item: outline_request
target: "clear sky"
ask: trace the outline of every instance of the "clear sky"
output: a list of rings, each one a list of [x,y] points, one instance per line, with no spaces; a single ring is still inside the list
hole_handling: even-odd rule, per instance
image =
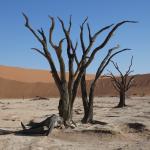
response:
[[[134,50],[132,51],[120,54],[113,59],[118,62],[119,66],[124,70],[128,66],[130,58],[133,54],[134,58],[134,64],[133,68],[135,73],[150,73],[150,6],[150,0],[0,0],[0,65],[15,66],[28,68],[43,69],[49,69],[48,64],[44,58],[38,54],[29,49],[35,47],[40,48],[40,45],[35,39],[32,35],[24,26],[24,19],[21,12],[25,12],[28,16],[33,27],[37,29],[43,27],[45,31],[48,31],[50,24],[48,16],[49,15],[56,17],[59,16],[64,19],[66,25],[70,15],[72,15],[73,25],[73,31],[72,35],[75,40],[79,38],[79,27],[82,22],[86,16],[88,16],[90,25],[93,32],[107,25],[118,22],[124,20],[134,20],[140,22],[137,24],[127,24],[118,29],[106,48],[102,50],[102,52],[97,54],[96,59],[91,65],[88,69],[88,73],[94,73],[96,70],[101,59],[105,53],[108,48],[116,46],[116,44],[120,44],[121,48],[130,48]],[[58,20],[57,25],[55,32],[55,42],[62,35],[60,31]],[[113,70],[110,65],[108,67],[109,70]],[[77,53],[80,55],[80,48]],[[103,37],[106,35],[104,33]],[[99,41],[101,41],[101,37]]]

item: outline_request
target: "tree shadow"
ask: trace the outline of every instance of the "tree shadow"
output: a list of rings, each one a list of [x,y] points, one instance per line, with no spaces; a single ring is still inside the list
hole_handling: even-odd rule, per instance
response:
[[[122,107],[121,107],[117,105],[117,106],[112,107],[112,109],[122,108],[123,110],[123,108],[134,107],[133,105],[126,105]]]
[[[13,133],[15,132],[13,131],[0,129],[0,135],[14,134]]]
[[[0,135],[4,135],[11,134],[19,136],[47,136],[49,134],[49,130],[48,129],[44,129],[44,127],[40,127],[38,128],[32,129],[28,128],[30,129],[25,129],[16,131],[0,129]]]
[[[143,132],[145,130],[146,126],[144,124],[140,123],[128,123],[127,125],[128,127],[136,132]]]
[[[92,120],[91,124],[96,124],[103,125],[107,125],[108,123],[96,120]]]
[[[119,117],[121,116],[109,115],[107,116],[105,117]]]
[[[110,106],[99,106],[96,105],[92,107],[99,108],[113,108]]]

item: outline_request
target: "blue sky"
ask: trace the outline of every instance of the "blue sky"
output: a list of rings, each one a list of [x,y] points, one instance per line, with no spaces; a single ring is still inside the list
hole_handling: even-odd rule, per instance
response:
[[[73,39],[75,40],[79,38],[79,27],[82,22],[87,15],[89,17],[88,21],[91,27],[93,33],[104,26],[124,20],[134,20],[140,22],[137,24],[127,24],[121,27],[114,35],[110,42],[102,52],[97,54],[94,62],[89,66],[88,71],[90,73],[94,73],[97,69],[99,63],[106,53],[107,49],[113,47],[118,44],[123,48],[130,48],[134,50],[120,54],[114,58],[122,69],[124,72],[128,65],[129,65],[129,61],[132,55],[134,56],[134,62],[133,68],[135,74],[150,73],[150,67],[149,63],[150,53],[150,10],[149,8],[150,4],[149,0],[83,0],[29,0],[1,0],[0,3],[0,65],[15,66],[28,68],[43,69],[49,69],[47,61],[38,54],[29,49],[35,47],[40,48],[40,45],[35,39],[32,35],[24,26],[24,19],[21,13],[24,12],[27,14],[33,27],[37,29],[43,26],[45,32],[49,30],[50,22],[48,16],[49,15],[56,17],[59,16],[65,21],[66,25],[70,15],[72,15],[73,24],[72,35]],[[62,35],[59,22],[56,20],[56,28],[54,38],[56,42]],[[114,71],[112,66],[110,64],[107,69]],[[51,50],[55,60],[56,60],[53,50]],[[78,55],[80,55],[80,48],[78,51]],[[97,43],[100,42],[102,38],[100,38]],[[104,37],[106,34],[101,36]],[[59,64],[56,62],[57,66]]]

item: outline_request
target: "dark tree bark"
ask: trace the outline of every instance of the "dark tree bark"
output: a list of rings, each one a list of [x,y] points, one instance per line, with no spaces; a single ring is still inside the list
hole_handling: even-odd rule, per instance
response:
[[[84,121],[88,119],[86,118],[90,115],[88,115],[89,111],[88,96],[87,93],[87,89],[85,75],[87,73],[84,73],[81,80],[81,87],[82,99],[84,111],[84,116],[82,120],[82,122],[86,122]]]
[[[113,87],[116,89],[119,94],[120,98],[120,99],[119,103],[117,107],[125,107],[126,105],[125,101],[126,97],[126,93],[133,85],[133,81],[135,77],[136,76],[128,76],[134,71],[131,71],[132,64],[133,58],[132,56],[130,65],[129,67],[125,74],[122,73],[119,68],[118,64],[113,62],[114,61],[111,61],[113,64],[115,68],[119,73],[120,75],[120,77],[116,77],[112,74],[113,73],[109,71],[110,73],[111,74],[107,76],[110,77],[112,80]]]
[[[49,31],[49,36],[48,40],[42,28],[41,29],[36,31],[30,26],[28,17],[24,14],[23,15],[25,19],[25,25],[31,32],[40,43],[42,46],[42,50],[35,48],[31,48],[41,54],[48,61],[51,71],[53,77],[57,87],[60,95],[59,106],[58,105],[59,115],[64,119],[64,123],[67,127],[72,121],[72,118],[73,106],[77,92],[78,87],[82,77],[87,67],[89,66],[97,52],[105,46],[109,40],[116,29],[120,26],[125,23],[130,22],[135,23],[131,21],[124,21],[119,23],[115,26],[114,26],[105,39],[102,44],[101,44],[97,47],[93,49],[92,53],[88,56],[89,52],[94,44],[97,37],[100,33],[112,27],[114,25],[107,26],[95,33],[94,36],[91,36],[91,32],[88,24],[87,24],[90,42],[87,48],[85,46],[83,38],[83,34],[84,24],[86,23],[87,19],[87,17],[84,21],[81,26],[80,35],[80,39],[81,45],[83,52],[81,60],[79,61],[76,54],[76,50],[78,46],[78,42],[74,45],[71,38],[70,34],[72,25],[72,20],[70,16],[69,26],[70,27],[66,28],[63,21],[59,17],[58,19],[61,25],[63,33],[64,33],[64,38],[60,39],[60,40],[57,45],[53,41],[53,34],[55,26],[55,21],[53,17],[49,17],[51,21],[51,25]],[[64,40],[66,43],[66,51],[68,58],[68,63],[67,65],[69,69],[69,80],[66,76],[66,68],[65,59],[62,55],[63,48],[63,44]],[[57,71],[53,58],[49,49],[49,44],[48,46],[49,43],[51,47],[55,52],[58,59],[60,70],[60,75]]]
[[[85,101],[82,103],[88,107],[85,108],[87,108],[84,112],[84,116],[82,120],[83,123],[92,123],[93,121],[93,109],[94,93],[95,89],[97,80],[98,80],[102,73],[113,57],[120,53],[125,52],[123,51],[131,50],[129,49],[125,49],[119,50],[115,52],[114,51],[120,47],[118,46],[115,47],[109,50],[107,54],[100,64],[96,73],[95,78],[92,82],[90,87],[89,96],[86,96],[86,98],[84,97],[85,98],[81,100]],[[86,84],[81,84],[81,89],[83,89],[81,90],[86,89]],[[82,91],[82,96],[84,96],[83,93]]]
[[[125,107],[126,106],[125,101],[125,92],[124,91],[120,91],[119,96],[120,94],[120,99],[119,103],[117,107]]]
[[[76,56],[75,52],[77,45],[74,49],[72,42],[70,38],[71,23],[71,19],[70,17],[69,27],[70,28],[66,29],[63,22],[59,17],[60,24],[61,22],[63,33],[64,31],[65,38],[63,38],[60,40],[58,45],[54,44],[53,40],[52,40],[54,28],[55,26],[55,22],[53,17],[50,17],[51,22],[51,26],[49,32],[49,39],[48,41],[42,28],[40,29],[42,30],[37,30],[39,34],[30,26],[28,17],[24,14],[23,15],[26,21],[25,25],[32,33],[41,44],[43,48],[43,50],[40,50],[36,48],[31,48],[34,50],[35,50],[46,58],[50,66],[51,72],[57,87],[60,95],[60,99],[58,108],[59,112],[59,115],[64,119],[64,123],[69,122],[72,118],[72,111],[70,105],[70,101],[72,101],[71,92],[72,88],[71,88],[73,85],[73,62]],[[68,61],[69,69],[69,81],[67,81],[66,72],[66,68],[64,59],[62,56],[62,50],[63,50],[62,46],[63,42],[66,38],[67,51],[69,62]],[[58,73],[55,64],[51,55],[51,53],[48,49],[48,43],[49,41],[50,46],[55,50],[57,58],[58,58],[60,69],[60,76]],[[71,51],[74,51],[73,55],[71,52]],[[71,66],[72,68],[70,71]],[[39,35],[40,33],[40,37]]]
[[[118,48],[119,47],[115,47],[111,49],[110,49],[107,54],[105,58],[104,58],[100,64],[96,73],[96,74],[95,78],[91,84],[89,94],[88,96],[87,91],[85,79],[86,73],[86,69],[85,67],[84,71],[81,84],[82,99],[84,107],[84,116],[82,120],[83,123],[88,123],[88,122],[92,123],[93,121],[93,108],[94,92],[96,84],[96,83],[98,79],[101,75],[103,71],[106,67],[112,58],[119,53],[130,49],[124,49],[113,53],[114,50]],[[104,40],[99,46],[95,48],[89,58],[89,62],[90,60],[92,61],[94,57],[94,53],[99,50],[100,50],[105,47],[105,46],[109,41],[114,32],[122,25],[126,23],[137,23],[134,21],[123,21],[115,25],[112,29],[108,34]],[[112,26],[113,25],[108,26],[103,28],[97,32],[96,32],[92,37],[91,32],[89,25],[88,24],[89,38],[89,44],[86,49],[83,41],[82,31],[80,36],[82,48],[83,53],[88,53],[92,47],[93,44],[95,40],[99,34]],[[81,25],[81,29],[83,28]]]
[[[86,110],[87,112],[87,114],[84,114],[84,118],[82,120],[83,123],[92,123],[93,119],[93,105],[94,93],[95,85],[96,84],[92,83],[90,89],[89,96],[88,109]]]

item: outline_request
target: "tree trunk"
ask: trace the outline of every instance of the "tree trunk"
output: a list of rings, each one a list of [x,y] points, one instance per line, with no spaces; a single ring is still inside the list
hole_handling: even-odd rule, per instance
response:
[[[94,95],[95,83],[94,81],[91,85],[90,89],[89,98],[88,108],[85,112],[84,118],[83,119],[83,123],[92,123],[93,119],[93,103]]]
[[[93,106],[89,106],[87,110],[85,110],[83,120],[82,118],[82,123],[92,123],[93,119]]]
[[[73,106],[71,102],[72,102],[72,100],[70,96],[69,95],[68,89],[67,86],[64,86],[64,90],[61,92],[60,97],[58,109],[59,111],[59,116],[63,118],[64,124],[66,126],[70,125],[69,124],[72,120],[73,110]]]
[[[82,123],[87,123],[87,118],[89,111],[89,103],[87,93],[86,82],[85,77],[85,73],[84,73],[81,79],[81,89],[82,99],[84,111],[84,115],[82,119]]]
[[[119,103],[117,107],[125,107],[126,106],[125,101],[125,93],[122,89],[122,91],[120,91],[120,99]]]
[[[59,116],[63,118],[65,122],[67,119],[68,121],[68,103],[67,105],[68,101],[68,95],[64,94],[60,97],[58,109],[59,111]]]
[[[63,118],[64,122],[69,121],[72,117],[70,111],[71,113],[70,109],[69,100],[69,95],[67,85],[67,83],[63,83],[62,86],[63,90],[58,92],[60,92],[60,97],[58,109],[59,111],[59,116]]]
[[[72,121],[73,107],[72,108],[70,104],[66,104],[68,103],[66,102],[70,100],[66,97],[67,98],[62,99],[64,100],[60,99],[58,108],[59,112],[59,116],[63,118],[64,122],[65,124],[65,122],[69,122]]]
[[[97,82],[92,82],[90,89],[89,98],[89,110],[87,120],[87,122],[92,122],[93,120],[93,103],[94,97],[95,83]]]

